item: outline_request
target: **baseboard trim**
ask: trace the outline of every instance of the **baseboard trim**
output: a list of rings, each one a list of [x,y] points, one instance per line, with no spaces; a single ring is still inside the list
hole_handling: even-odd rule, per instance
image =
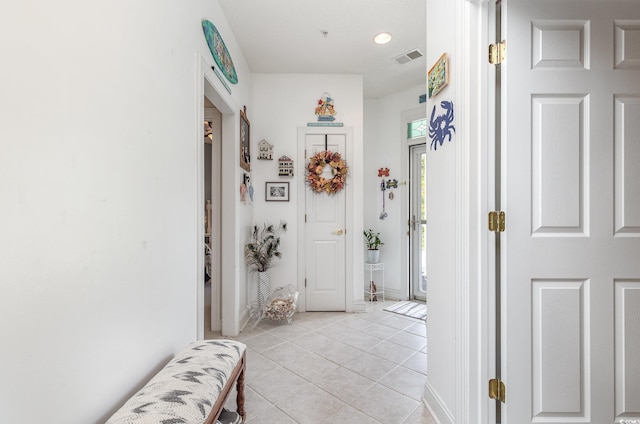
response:
[[[240,332],[242,332],[247,324],[249,324],[249,322],[251,318],[249,313],[249,309],[248,307],[243,309],[240,315]]]
[[[453,414],[451,413],[438,394],[433,390],[428,381],[425,384],[423,397],[423,401],[425,405],[430,412],[437,424],[455,424],[455,420]]]
[[[385,296],[385,300],[408,300],[406,299],[402,299],[401,292],[397,289],[393,289],[385,288],[384,292]]]
[[[366,303],[364,300],[360,299],[361,300],[355,300],[353,301],[352,310],[346,312],[355,312],[353,313],[360,312],[365,312],[366,310]]]

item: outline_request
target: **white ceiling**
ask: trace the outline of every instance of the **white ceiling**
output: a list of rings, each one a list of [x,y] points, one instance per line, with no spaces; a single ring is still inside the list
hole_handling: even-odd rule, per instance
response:
[[[253,73],[362,74],[364,81],[364,96],[370,98],[377,98],[425,83],[426,75],[425,56],[401,65],[396,63],[393,58],[417,48],[424,54],[426,50],[425,0],[218,0]],[[392,33],[392,42],[382,46],[374,44],[372,40],[376,34],[382,31]],[[329,32],[325,38],[323,31]]]

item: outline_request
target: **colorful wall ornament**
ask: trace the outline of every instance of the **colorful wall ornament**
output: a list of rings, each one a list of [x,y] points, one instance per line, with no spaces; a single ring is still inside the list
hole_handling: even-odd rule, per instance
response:
[[[309,126],[323,126],[342,127],[344,123],[340,122],[335,122],[335,116],[337,112],[334,107],[334,100],[329,93],[325,92],[317,102],[314,113],[317,117],[317,122],[313,122],[306,124]]]
[[[202,19],[202,25],[203,31],[209,48],[218,69],[231,84],[238,84],[238,77],[230,54],[220,34],[214,24],[208,20]]]

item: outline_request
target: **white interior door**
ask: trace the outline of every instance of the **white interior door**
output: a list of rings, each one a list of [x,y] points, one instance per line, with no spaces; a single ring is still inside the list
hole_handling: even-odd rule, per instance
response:
[[[503,66],[503,188],[506,219],[502,256],[503,306],[503,380],[506,385],[506,402],[502,410],[502,420],[508,424],[573,422],[603,424],[640,418],[640,157],[640,2],[611,0],[504,0],[502,26],[507,42],[507,56]]]
[[[341,190],[334,194],[316,193],[307,188],[305,192],[305,256],[305,277],[306,285],[305,294],[307,311],[344,311],[346,304],[346,282],[345,253],[346,241],[345,232],[346,213],[345,190]],[[345,158],[346,134],[305,134],[305,157],[310,157],[317,152],[328,150],[339,153]],[[327,166],[322,174],[326,178],[331,178],[331,167]]]

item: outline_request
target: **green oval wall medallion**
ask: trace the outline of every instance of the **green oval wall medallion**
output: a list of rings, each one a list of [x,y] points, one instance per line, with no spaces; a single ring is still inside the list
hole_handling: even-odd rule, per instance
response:
[[[231,84],[237,84],[238,80],[237,74],[230,54],[220,34],[212,22],[208,20],[202,19],[202,26],[206,40],[212,55],[219,69]]]

